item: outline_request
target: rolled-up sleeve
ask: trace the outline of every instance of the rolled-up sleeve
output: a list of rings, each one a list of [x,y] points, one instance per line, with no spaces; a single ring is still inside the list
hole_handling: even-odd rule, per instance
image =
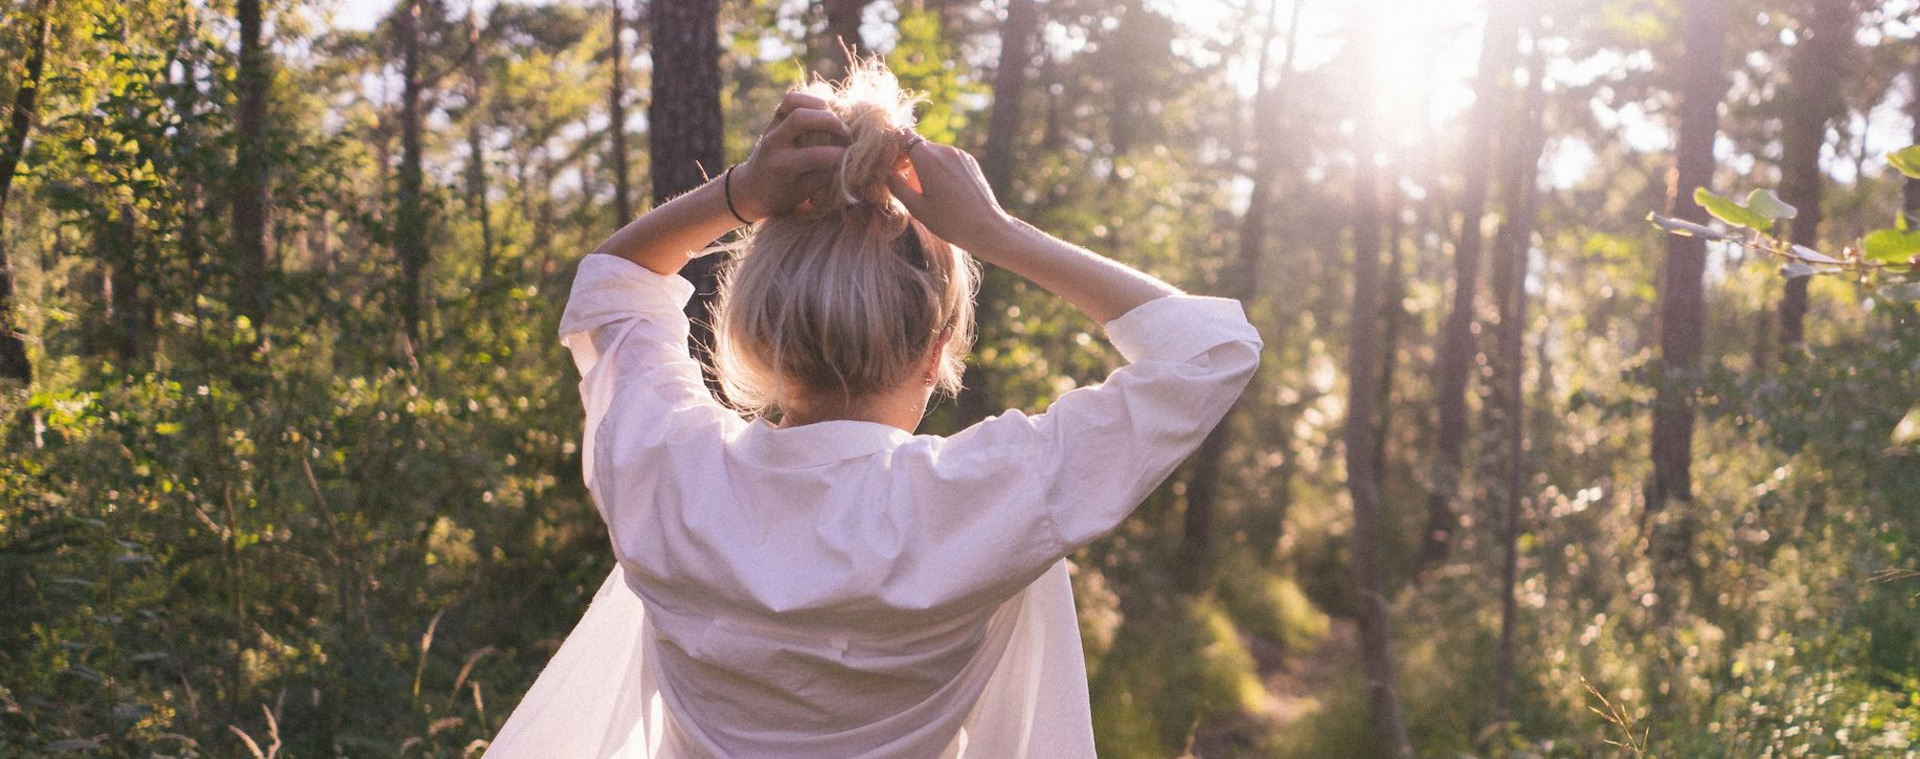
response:
[[[1041,571],[1052,562],[1113,529],[1196,448],[1237,399],[1258,366],[1262,342],[1236,300],[1178,295],[1150,301],[1105,325],[1106,334],[1127,362],[1102,383],[1064,393],[1042,414],[1030,416],[1015,411],[981,422],[945,440],[935,460],[963,469],[982,500],[972,503],[973,513],[952,517],[978,538],[974,546],[1002,545],[1002,551],[984,550],[1011,579]],[[1035,541],[1037,531],[1051,533]],[[956,479],[957,471],[939,479]]]
[[[700,367],[687,350],[689,322],[683,311],[695,288],[683,277],[660,274],[625,259],[605,254],[590,254],[580,261],[559,330],[563,344],[569,349],[582,378],[579,386],[585,413],[583,452],[586,482],[590,488],[595,487],[595,438],[618,393],[635,393],[634,402],[621,404],[621,413],[666,418],[667,413],[693,405],[718,405],[704,385]]]

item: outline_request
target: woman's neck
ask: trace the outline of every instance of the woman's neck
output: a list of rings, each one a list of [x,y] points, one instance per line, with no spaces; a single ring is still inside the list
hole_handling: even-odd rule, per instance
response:
[[[914,433],[924,415],[930,394],[926,388],[912,384],[907,384],[893,390],[864,397],[835,409],[797,410],[784,413],[778,427],[789,428],[820,422],[845,420],[870,422],[894,427],[910,433]]]

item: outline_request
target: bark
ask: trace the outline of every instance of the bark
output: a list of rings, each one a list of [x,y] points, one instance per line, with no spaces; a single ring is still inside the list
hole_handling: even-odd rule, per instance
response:
[[[467,11],[468,48],[465,62],[468,106],[466,139],[468,151],[468,162],[465,173],[467,203],[469,212],[475,215],[480,225],[482,237],[482,254],[480,266],[480,291],[486,292],[490,282],[495,244],[491,217],[485,147],[483,136],[483,99],[485,80],[481,65],[481,43],[475,8],[471,3]]]
[[[1824,176],[1818,162],[1829,122],[1844,115],[1845,104],[1840,83],[1844,80],[1850,60],[1846,49],[1852,44],[1855,15],[1852,0],[1809,0],[1811,17],[1804,25],[1788,66],[1790,94],[1783,114],[1781,199],[1798,209],[1797,217],[1788,222],[1790,242],[1818,250]],[[1790,348],[1803,343],[1810,277],[1787,279],[1779,309],[1781,357],[1790,360],[1794,352]]]
[[[1912,122],[1910,138],[1910,144],[1920,144],[1920,42],[1910,43],[1915,49],[1915,60],[1908,73],[1909,95],[1908,114]],[[1920,217],[1920,179],[1908,178],[1903,187],[1903,212]]]
[[[849,56],[869,53],[861,33],[862,18],[865,10],[875,0],[820,0],[826,19],[823,43],[820,47],[819,70],[826,75],[833,78],[845,76]]]
[[[1005,203],[1010,201],[1014,163],[1023,128],[1023,100],[1039,17],[1034,0],[1008,0],[1006,18],[1000,29],[1001,48],[993,85],[993,103],[989,114],[986,141],[981,157],[981,168],[995,196]],[[956,399],[957,425],[963,427],[984,419],[991,411],[987,389],[990,384],[989,371],[976,361],[967,365],[962,391]],[[1007,277],[1005,272],[989,269],[984,274],[977,300],[980,313],[990,318],[1003,312]]]
[[[31,382],[32,366],[25,349],[25,341],[14,313],[16,295],[11,260],[6,249],[6,213],[14,179],[37,113],[39,89],[43,80],[46,52],[51,34],[51,0],[40,0],[36,7],[37,23],[24,77],[15,90],[8,116],[8,126],[4,146],[0,148],[0,378],[15,380],[24,385]]]
[[[415,0],[397,10],[397,24],[402,58],[401,153],[397,182],[397,206],[393,229],[395,252],[402,270],[402,298],[401,307],[405,336],[418,348],[425,301],[423,274],[428,261],[422,156],[423,82],[419,29],[421,5]]]
[[[1495,720],[1510,727],[1513,719],[1515,642],[1517,609],[1518,547],[1528,466],[1523,381],[1525,370],[1526,288],[1530,243],[1539,203],[1538,170],[1545,139],[1544,116],[1545,92],[1541,85],[1541,67],[1537,54],[1530,67],[1531,86],[1521,115],[1524,125],[1515,131],[1522,136],[1509,154],[1511,163],[1504,175],[1513,178],[1504,205],[1508,214],[1498,236],[1497,245],[1505,272],[1499,297],[1499,369],[1502,373],[1499,389],[1503,418],[1505,451],[1501,459],[1506,468],[1503,497],[1501,539],[1503,547],[1501,624],[1495,683]]]
[[[609,55],[611,70],[609,97],[611,167],[614,175],[616,229],[634,218],[630,199],[629,170],[626,127],[627,119],[625,102],[626,94],[625,73],[627,66],[623,37],[626,26],[621,0],[610,0],[610,15],[611,37]]]
[[[1685,513],[1678,520],[1664,513],[1670,502],[1690,503],[1692,496],[1691,464],[1696,405],[1693,396],[1704,338],[1704,241],[1697,237],[1666,235],[1666,255],[1658,288],[1659,306],[1658,325],[1661,369],[1653,413],[1651,456],[1654,470],[1647,501],[1648,515],[1660,517],[1652,550],[1672,562],[1687,557],[1691,541]],[[1707,212],[1692,200],[1696,189],[1709,184],[1714,168],[1713,148],[1718,129],[1718,108],[1728,85],[1723,63],[1728,17],[1727,0],[1686,0],[1683,20],[1684,52],[1680,67],[1680,119],[1674,171],[1667,198],[1667,215],[1703,224],[1709,220]]]
[[[1285,55],[1278,75],[1272,82],[1267,79],[1271,46],[1278,32],[1279,0],[1273,0],[1269,8],[1269,20],[1262,39],[1253,112],[1254,134],[1260,135],[1253,144],[1252,188],[1239,231],[1235,255],[1227,270],[1221,289],[1222,295],[1250,302],[1257,294],[1263,248],[1268,236],[1267,224],[1274,209],[1273,198],[1277,148],[1272,137],[1281,133],[1278,122],[1279,89],[1291,67],[1301,1],[1294,0]],[[1191,567],[1203,567],[1209,554],[1225,454],[1230,449],[1234,432],[1230,423],[1241,404],[1237,402],[1224,419],[1206,437],[1194,455],[1188,481],[1184,519],[1184,540]],[[1259,398],[1261,393],[1258,373],[1242,398]],[[1280,336],[1270,332],[1268,339],[1278,343]]]
[[[653,95],[648,112],[652,196],[655,205],[701,185],[709,175],[724,170],[720,92],[718,17],[719,0],[678,0],[652,4],[648,16],[652,43]],[[710,310],[717,284],[715,272],[721,257],[712,255],[692,260],[682,273],[695,284],[696,294],[687,309],[694,326],[690,338],[707,371],[709,388],[716,387],[707,355],[712,336]]]
[[[259,326],[263,326],[270,298],[267,289],[268,253],[266,240],[271,153],[267,146],[268,89],[272,76],[272,59],[261,38],[263,21],[261,0],[238,0],[236,8],[240,37],[237,77],[238,97],[235,124],[235,156],[231,212],[235,285],[235,307]]]
[[[1436,395],[1435,452],[1426,517],[1415,571],[1426,572],[1445,560],[1457,522],[1452,501],[1457,498],[1464,469],[1464,451],[1469,432],[1467,388],[1476,351],[1473,330],[1484,240],[1482,226],[1488,192],[1496,121],[1516,51],[1518,10],[1513,0],[1491,3],[1475,85],[1476,101],[1469,115],[1463,144],[1465,161],[1459,237],[1456,244],[1453,299],[1436,357]]]
[[[1381,300],[1380,283],[1381,225],[1374,131],[1378,119],[1363,110],[1355,120],[1352,236],[1354,255],[1348,362],[1349,406],[1343,434],[1348,484],[1354,511],[1350,542],[1350,574],[1361,643],[1366,691],[1375,734],[1382,754],[1398,757],[1412,757],[1395,684],[1396,678],[1383,577],[1384,514],[1373,441],[1381,366],[1381,341],[1376,326]],[[1360,87],[1370,88],[1374,81],[1372,41],[1366,31],[1373,28],[1364,9],[1352,24],[1355,62],[1361,68]]]

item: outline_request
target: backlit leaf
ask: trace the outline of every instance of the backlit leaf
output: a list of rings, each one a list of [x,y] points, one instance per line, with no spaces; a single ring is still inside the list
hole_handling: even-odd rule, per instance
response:
[[[1887,160],[1892,167],[1909,178],[1920,179],[1920,145],[1914,145],[1895,152],[1888,155]]]
[[[1764,231],[1772,227],[1773,221],[1742,206],[1732,200],[1718,196],[1703,188],[1697,188],[1694,197],[1695,202],[1716,218],[1731,225]]]
[[[1891,229],[1881,229],[1868,234],[1863,240],[1863,255],[1867,260],[1893,264],[1902,264],[1920,252],[1920,232]]]
[[[1771,189],[1756,189],[1749,194],[1746,204],[1747,209],[1757,214],[1773,219],[1794,219],[1797,215],[1797,209],[1781,200]]]

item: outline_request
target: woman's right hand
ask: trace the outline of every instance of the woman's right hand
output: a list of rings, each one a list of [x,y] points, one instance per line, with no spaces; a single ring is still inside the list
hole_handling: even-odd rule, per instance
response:
[[[1012,221],[996,200],[976,160],[966,152],[955,147],[917,139],[905,153],[908,163],[906,170],[888,177],[889,188],[913,216],[940,238],[973,252],[1011,226]]]

